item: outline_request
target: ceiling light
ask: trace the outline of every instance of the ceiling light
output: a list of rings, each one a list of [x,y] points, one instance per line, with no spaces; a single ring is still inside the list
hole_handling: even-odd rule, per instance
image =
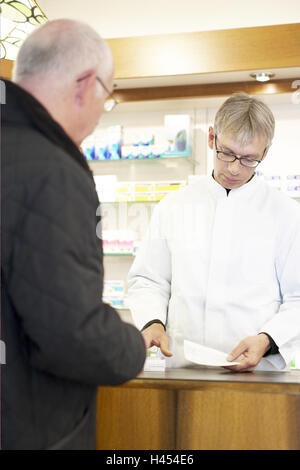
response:
[[[24,0],[20,1],[0,0],[1,22],[1,35],[0,39],[1,59],[15,60],[20,46],[26,38],[34,29],[47,21],[47,19],[37,4],[35,0]]]
[[[258,72],[260,73],[254,73],[250,74],[251,77],[256,79],[257,81],[264,82],[268,81],[276,75],[272,73],[262,72]]]

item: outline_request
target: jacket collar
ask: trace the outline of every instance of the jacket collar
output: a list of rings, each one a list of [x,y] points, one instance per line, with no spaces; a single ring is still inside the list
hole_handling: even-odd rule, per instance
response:
[[[6,88],[6,103],[2,108],[2,123],[5,123],[14,125],[34,127],[46,137],[50,141],[62,149],[92,176],[92,173],[84,156],[76,145],[66,133],[59,123],[55,121],[44,106],[35,98],[21,87],[12,82],[7,80],[3,80]]]

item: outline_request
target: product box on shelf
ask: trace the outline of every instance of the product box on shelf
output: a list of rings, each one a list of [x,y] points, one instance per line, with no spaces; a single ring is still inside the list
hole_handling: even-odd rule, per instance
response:
[[[134,191],[135,193],[144,192],[152,192],[154,188],[154,186],[153,182],[135,182],[134,185]]]
[[[134,197],[134,201],[137,202],[151,202],[155,201],[155,197],[152,191],[150,192],[141,192],[135,193]]]
[[[266,175],[261,172],[256,172],[257,176],[265,180],[268,184],[276,189],[285,193],[289,196],[293,198],[300,197],[300,174],[278,174],[272,175],[270,174]]]
[[[123,145],[121,148],[121,159],[150,159],[163,157],[168,148],[167,144],[162,144],[160,145],[147,145],[149,146],[141,145]]]
[[[154,190],[154,186],[153,182],[142,182],[138,183],[134,183],[133,188],[134,193],[133,194],[133,200],[137,202],[143,201],[147,202],[148,201],[153,201],[155,200],[153,192]]]
[[[286,176],[286,191],[289,196],[296,198],[300,198],[300,174],[291,174]]]
[[[97,131],[93,134],[84,140],[81,148],[83,153],[87,160],[99,161],[104,160],[119,160],[121,156],[122,139],[123,131],[122,126],[118,125],[114,126],[110,126],[104,131]]]
[[[124,281],[120,280],[106,280],[104,281],[103,292],[102,297],[104,302],[109,304],[116,308],[125,306],[124,305]]]
[[[271,186],[280,191],[281,191],[284,189],[283,184],[283,180],[280,175],[266,175],[264,178],[267,183]]]
[[[151,348],[147,350],[147,354],[146,359],[144,366],[144,371],[164,371],[166,367],[166,361],[159,348],[155,346],[152,346]]]
[[[118,182],[116,186],[116,200],[117,202],[128,201],[133,201],[134,199],[134,187],[132,182]]]
[[[81,150],[86,159],[86,160],[90,161],[95,159],[95,149],[94,138],[93,136],[89,136],[83,141],[81,146]]]
[[[102,202],[113,202],[117,199],[116,198],[117,178],[116,175],[94,175],[94,179],[97,193],[98,193],[99,201]]]
[[[296,351],[295,351],[293,355],[293,358],[290,363],[290,369],[295,370],[300,370],[300,349]]]
[[[186,184],[186,180],[168,181],[153,181],[131,182],[118,182],[116,175],[95,175],[94,177],[96,188],[100,202],[151,202],[160,200],[169,193],[182,189]]]
[[[121,148],[121,159],[151,159],[158,158],[162,157],[167,149],[167,142],[156,142],[156,137],[150,132],[141,131],[143,132],[132,135],[128,138],[126,144],[124,143]]]
[[[137,238],[137,233],[131,230],[104,230],[102,233],[103,253],[107,255],[133,255],[136,251],[135,247],[135,243]]]
[[[283,191],[284,189],[284,177],[283,179],[282,175],[276,174],[264,174],[264,173],[260,171],[256,171],[256,176],[267,182],[268,184],[269,185],[276,189],[280,191]]]
[[[154,192],[155,200],[158,201],[162,200],[166,195],[175,191],[177,191],[181,189],[186,186],[186,181],[182,180],[180,181],[176,181],[172,182],[168,181],[158,182],[154,183]]]

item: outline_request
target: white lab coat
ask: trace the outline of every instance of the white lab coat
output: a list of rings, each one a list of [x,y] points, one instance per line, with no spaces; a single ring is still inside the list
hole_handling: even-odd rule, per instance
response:
[[[133,318],[138,328],[142,328],[149,321],[156,318],[166,324],[167,333],[171,339],[172,358],[167,359],[167,367],[181,367],[189,364],[183,356],[183,340],[187,339],[229,353],[243,338],[262,332],[268,333],[279,347],[280,354],[270,355],[260,361],[256,369],[267,370],[282,369],[288,366],[295,348],[300,350],[300,207],[297,202],[269,186],[256,176],[242,187],[231,190],[228,196],[225,189],[211,177],[203,176],[200,181],[163,199],[155,209],[148,232],[129,273],[129,293],[128,300]]]

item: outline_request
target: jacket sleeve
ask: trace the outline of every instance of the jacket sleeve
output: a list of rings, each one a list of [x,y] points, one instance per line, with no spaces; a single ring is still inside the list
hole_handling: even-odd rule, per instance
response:
[[[128,302],[134,321],[138,328],[142,329],[148,322],[155,319],[160,320],[165,326],[167,318],[167,313],[171,289],[171,262],[170,253],[166,237],[163,223],[164,219],[163,210],[164,206],[163,201],[158,205],[154,211],[149,228],[128,275]]]
[[[278,312],[263,328],[273,339],[279,348],[279,352],[288,366],[296,350],[300,350],[300,215],[298,207],[290,219],[288,223],[284,225],[276,258],[276,269],[280,288],[280,292],[282,301]],[[267,360],[275,361],[276,357],[269,356]]]
[[[13,250],[8,278],[8,291],[22,328],[29,360],[33,367],[63,378],[96,385],[113,385],[122,383],[135,377],[142,369],[145,358],[145,345],[141,334],[135,327],[122,321],[116,311],[110,306],[102,302],[103,275],[102,254],[102,241],[96,236],[97,222],[96,211],[99,203],[93,183],[87,173],[73,167],[50,167],[42,178],[34,178],[29,187],[24,187],[23,200],[19,201],[20,225],[13,235]]]

